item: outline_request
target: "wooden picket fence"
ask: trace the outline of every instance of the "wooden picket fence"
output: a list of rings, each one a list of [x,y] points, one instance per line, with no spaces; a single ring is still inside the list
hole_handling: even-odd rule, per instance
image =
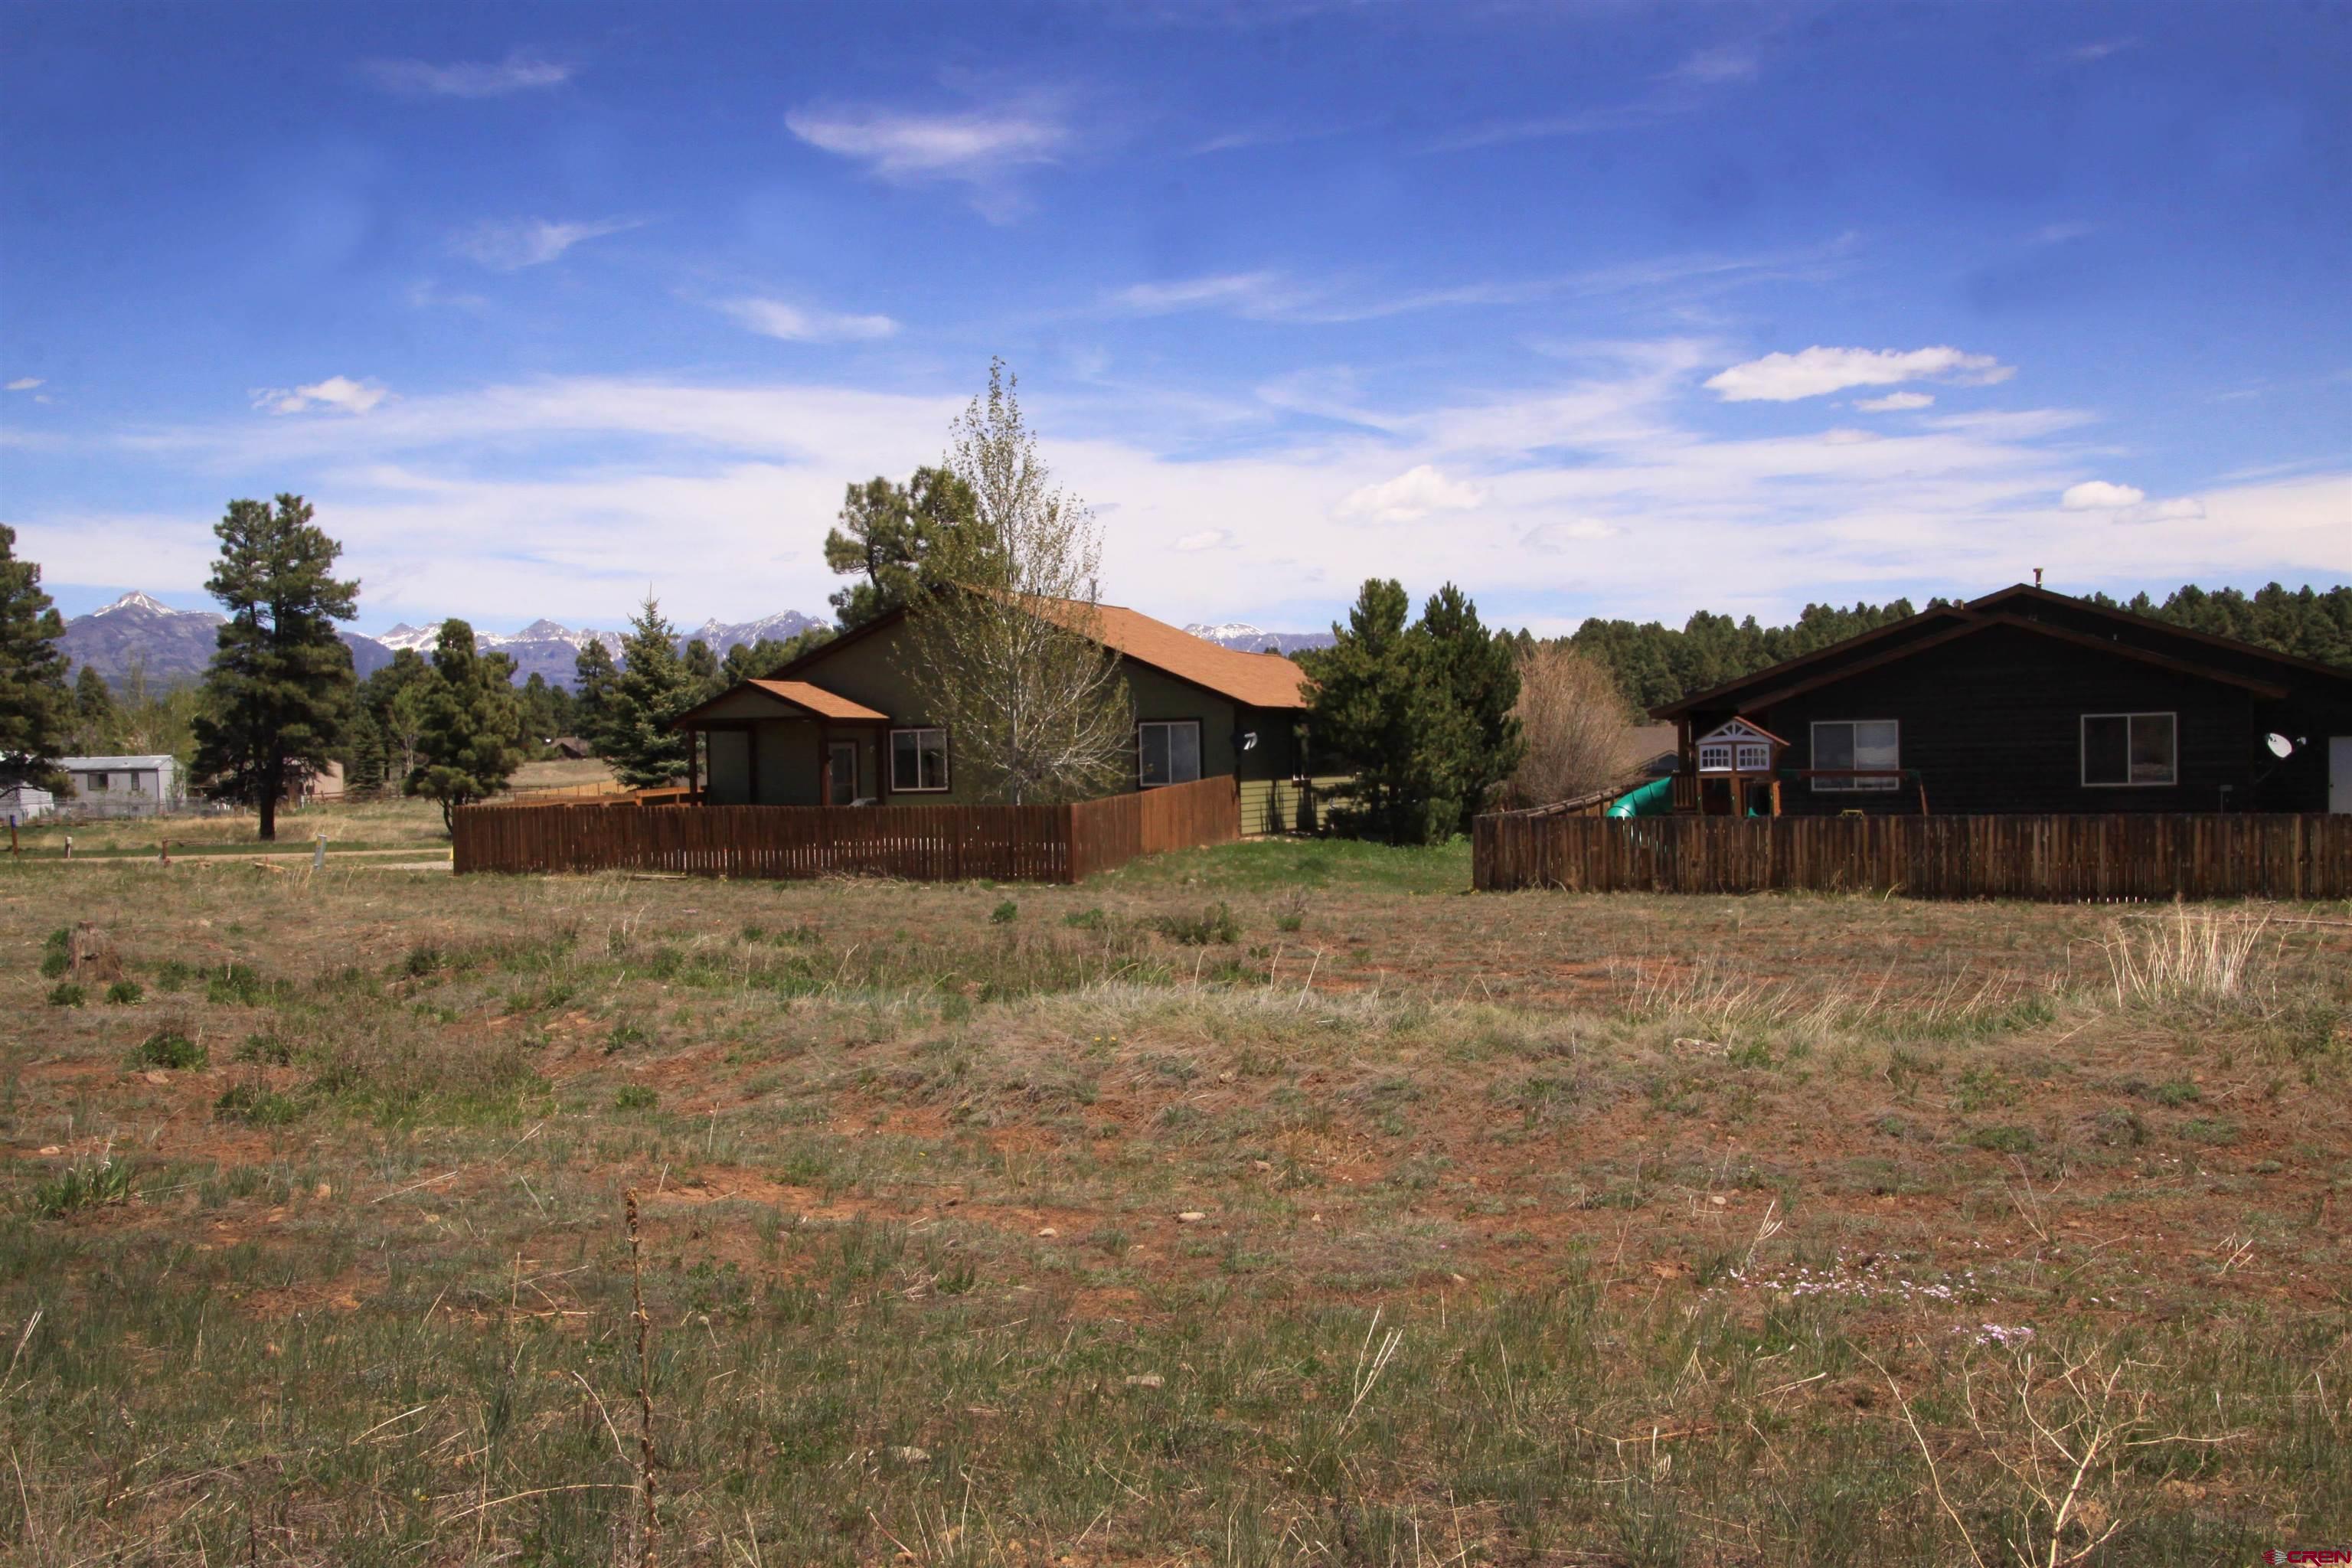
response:
[[[904,805],[832,807],[607,804],[493,804],[461,807],[453,826],[453,866],[457,872],[575,873],[615,869],[745,879],[877,876],[924,880],[987,879],[1069,882],[1119,866],[1139,855],[1232,841],[1239,837],[1238,799],[1233,778],[1222,777],[1072,805],[1006,806]]]
[[[1927,898],[2006,898],[2053,901],[2148,900],[2252,897],[2293,900],[2352,898],[2352,816],[2232,814],[1731,818],[1687,816],[1619,819],[1513,813],[1478,817],[1474,837],[1473,885],[1483,891],[1543,887],[1570,890],[1738,893],[1780,889],[1894,892]]]

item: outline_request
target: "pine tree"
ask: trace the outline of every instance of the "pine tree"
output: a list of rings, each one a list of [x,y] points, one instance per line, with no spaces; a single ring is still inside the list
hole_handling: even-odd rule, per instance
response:
[[[1355,768],[1355,800],[1350,807],[1333,807],[1331,821],[1339,830],[1402,844],[1434,842],[1453,833],[1462,815],[1456,778],[1448,762],[1469,752],[1469,723],[1433,676],[1426,630],[1406,626],[1410,602],[1400,582],[1375,579],[1365,582],[1345,627],[1334,625],[1334,646],[1301,655],[1301,661],[1316,683],[1307,723],[1319,754],[1339,756]]]
[[[362,692],[362,700],[355,703],[344,733],[342,751],[346,794],[352,798],[371,798],[380,795],[387,782],[384,737]]]
[[[690,694],[689,706],[708,700],[722,690],[719,662],[705,641],[697,637],[688,643],[681,658],[681,668]]]
[[[608,647],[600,640],[591,637],[575,656],[573,693],[575,734],[586,741],[598,757],[609,755],[610,698],[620,675]]]
[[[656,600],[647,597],[624,637],[621,669],[602,704],[604,729],[597,747],[621,782],[634,788],[660,787],[683,774],[687,769],[688,738],[669,729],[670,721],[694,704],[694,693],[677,649],[675,630],[660,613]]]
[[[312,524],[312,508],[298,495],[279,494],[274,506],[252,500],[233,500],[215,531],[222,543],[206,587],[228,613],[204,681],[205,710],[196,720],[196,774],[212,798],[251,804],[258,811],[258,837],[274,841],[277,805],[303,770],[322,768],[332,758],[352,705],[355,684],[350,651],[338,636],[333,623],[355,616],[358,583],[331,576],[341,546]]]
[[[0,785],[29,784],[62,790],[66,781],[55,763],[68,745],[74,709],[66,679],[67,660],[56,645],[65,626],[49,596],[40,586],[40,566],[16,557],[16,530],[0,524]]]
[[[1517,647],[1507,634],[1489,633],[1478,618],[1475,604],[1449,582],[1426,602],[1421,624],[1429,681],[1459,715],[1459,726],[1448,726],[1454,750],[1440,763],[1448,783],[1445,792],[1459,803],[1458,831],[1470,833],[1474,820],[1517,769],[1525,751],[1520,722],[1514,713],[1521,688]]]
[[[432,798],[440,804],[446,826],[453,826],[455,809],[503,790],[521,759],[517,742],[520,715],[509,677],[512,663],[501,655],[479,656],[474,632],[467,621],[452,618],[442,625],[433,660],[433,680],[424,692],[425,720],[418,744],[425,759],[406,781],[406,793]]]
[[[77,755],[110,753],[115,750],[114,740],[121,721],[109,685],[94,667],[84,664],[78,672],[73,688],[74,727],[73,739]]]
[[[924,581],[924,563],[934,549],[948,542],[952,531],[973,520],[979,506],[967,479],[950,469],[924,467],[903,487],[883,477],[848,486],[837,526],[828,531],[824,547],[827,565],[838,575],[862,577],[828,596],[842,631],[851,630],[908,603]]]

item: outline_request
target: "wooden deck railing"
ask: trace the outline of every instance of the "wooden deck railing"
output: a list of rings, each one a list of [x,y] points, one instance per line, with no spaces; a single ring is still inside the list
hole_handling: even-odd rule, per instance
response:
[[[1738,893],[1776,889],[1888,891],[1933,898],[2006,898],[2061,901],[2256,897],[2299,900],[2352,898],[2352,816],[2302,815],[2138,815],[1607,819],[1499,814],[1478,818],[1474,837],[1474,885],[1484,891],[1540,887],[1582,891]]]
[[[461,807],[452,830],[454,870],[552,873],[624,869],[753,879],[866,874],[934,881],[975,879],[1066,882],[1107,870],[1142,854],[1232,841],[1239,837],[1237,794],[1230,776],[1072,805],[1043,805],[825,807],[679,805],[652,810],[588,803],[502,804]]]

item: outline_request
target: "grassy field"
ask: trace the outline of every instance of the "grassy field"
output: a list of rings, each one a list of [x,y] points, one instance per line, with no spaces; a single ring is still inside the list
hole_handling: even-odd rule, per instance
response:
[[[29,1564],[635,1562],[641,1416],[625,1193],[639,1194],[658,1556],[670,1563],[2212,1563],[2352,1539],[2352,912],[2342,907],[2126,910],[1846,899],[1469,897],[1463,853],[1264,842],[1139,863],[1078,889],[418,877],[347,862],[315,879],[237,863],[7,867],[0,1260],[0,1552]],[[81,921],[108,948],[84,976],[50,972]]]

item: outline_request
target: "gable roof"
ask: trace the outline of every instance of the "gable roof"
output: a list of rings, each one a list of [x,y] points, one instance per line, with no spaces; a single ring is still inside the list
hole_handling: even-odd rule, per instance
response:
[[[1256,654],[1229,649],[1125,606],[1038,597],[1027,601],[1040,614],[1067,626],[1082,623],[1091,610],[1097,633],[1103,644],[1130,659],[1246,707],[1300,710],[1307,707],[1308,677],[1296,662],[1280,655]],[[908,614],[903,605],[848,633],[804,652],[775,672],[778,677],[793,677],[812,669],[847,645],[896,625]]]
[[[782,706],[800,710],[801,715],[824,719],[887,722],[887,715],[805,681],[754,679],[743,682],[678,715],[671,723],[672,729],[684,726],[717,704],[745,692],[755,692]]]
[[[2112,623],[2150,640],[2169,639],[2243,660],[2261,660],[2281,672],[2307,671],[2352,683],[2352,672],[2020,584],[1962,604],[1939,605],[1650,710],[1654,718],[1675,718],[1701,708],[1762,708],[1826,684],[1994,627],[2017,629],[2197,678],[2233,685],[2270,698],[2283,697],[2286,689],[2278,683],[2197,658],[2180,657],[2045,621],[2032,613],[2044,605]]]

